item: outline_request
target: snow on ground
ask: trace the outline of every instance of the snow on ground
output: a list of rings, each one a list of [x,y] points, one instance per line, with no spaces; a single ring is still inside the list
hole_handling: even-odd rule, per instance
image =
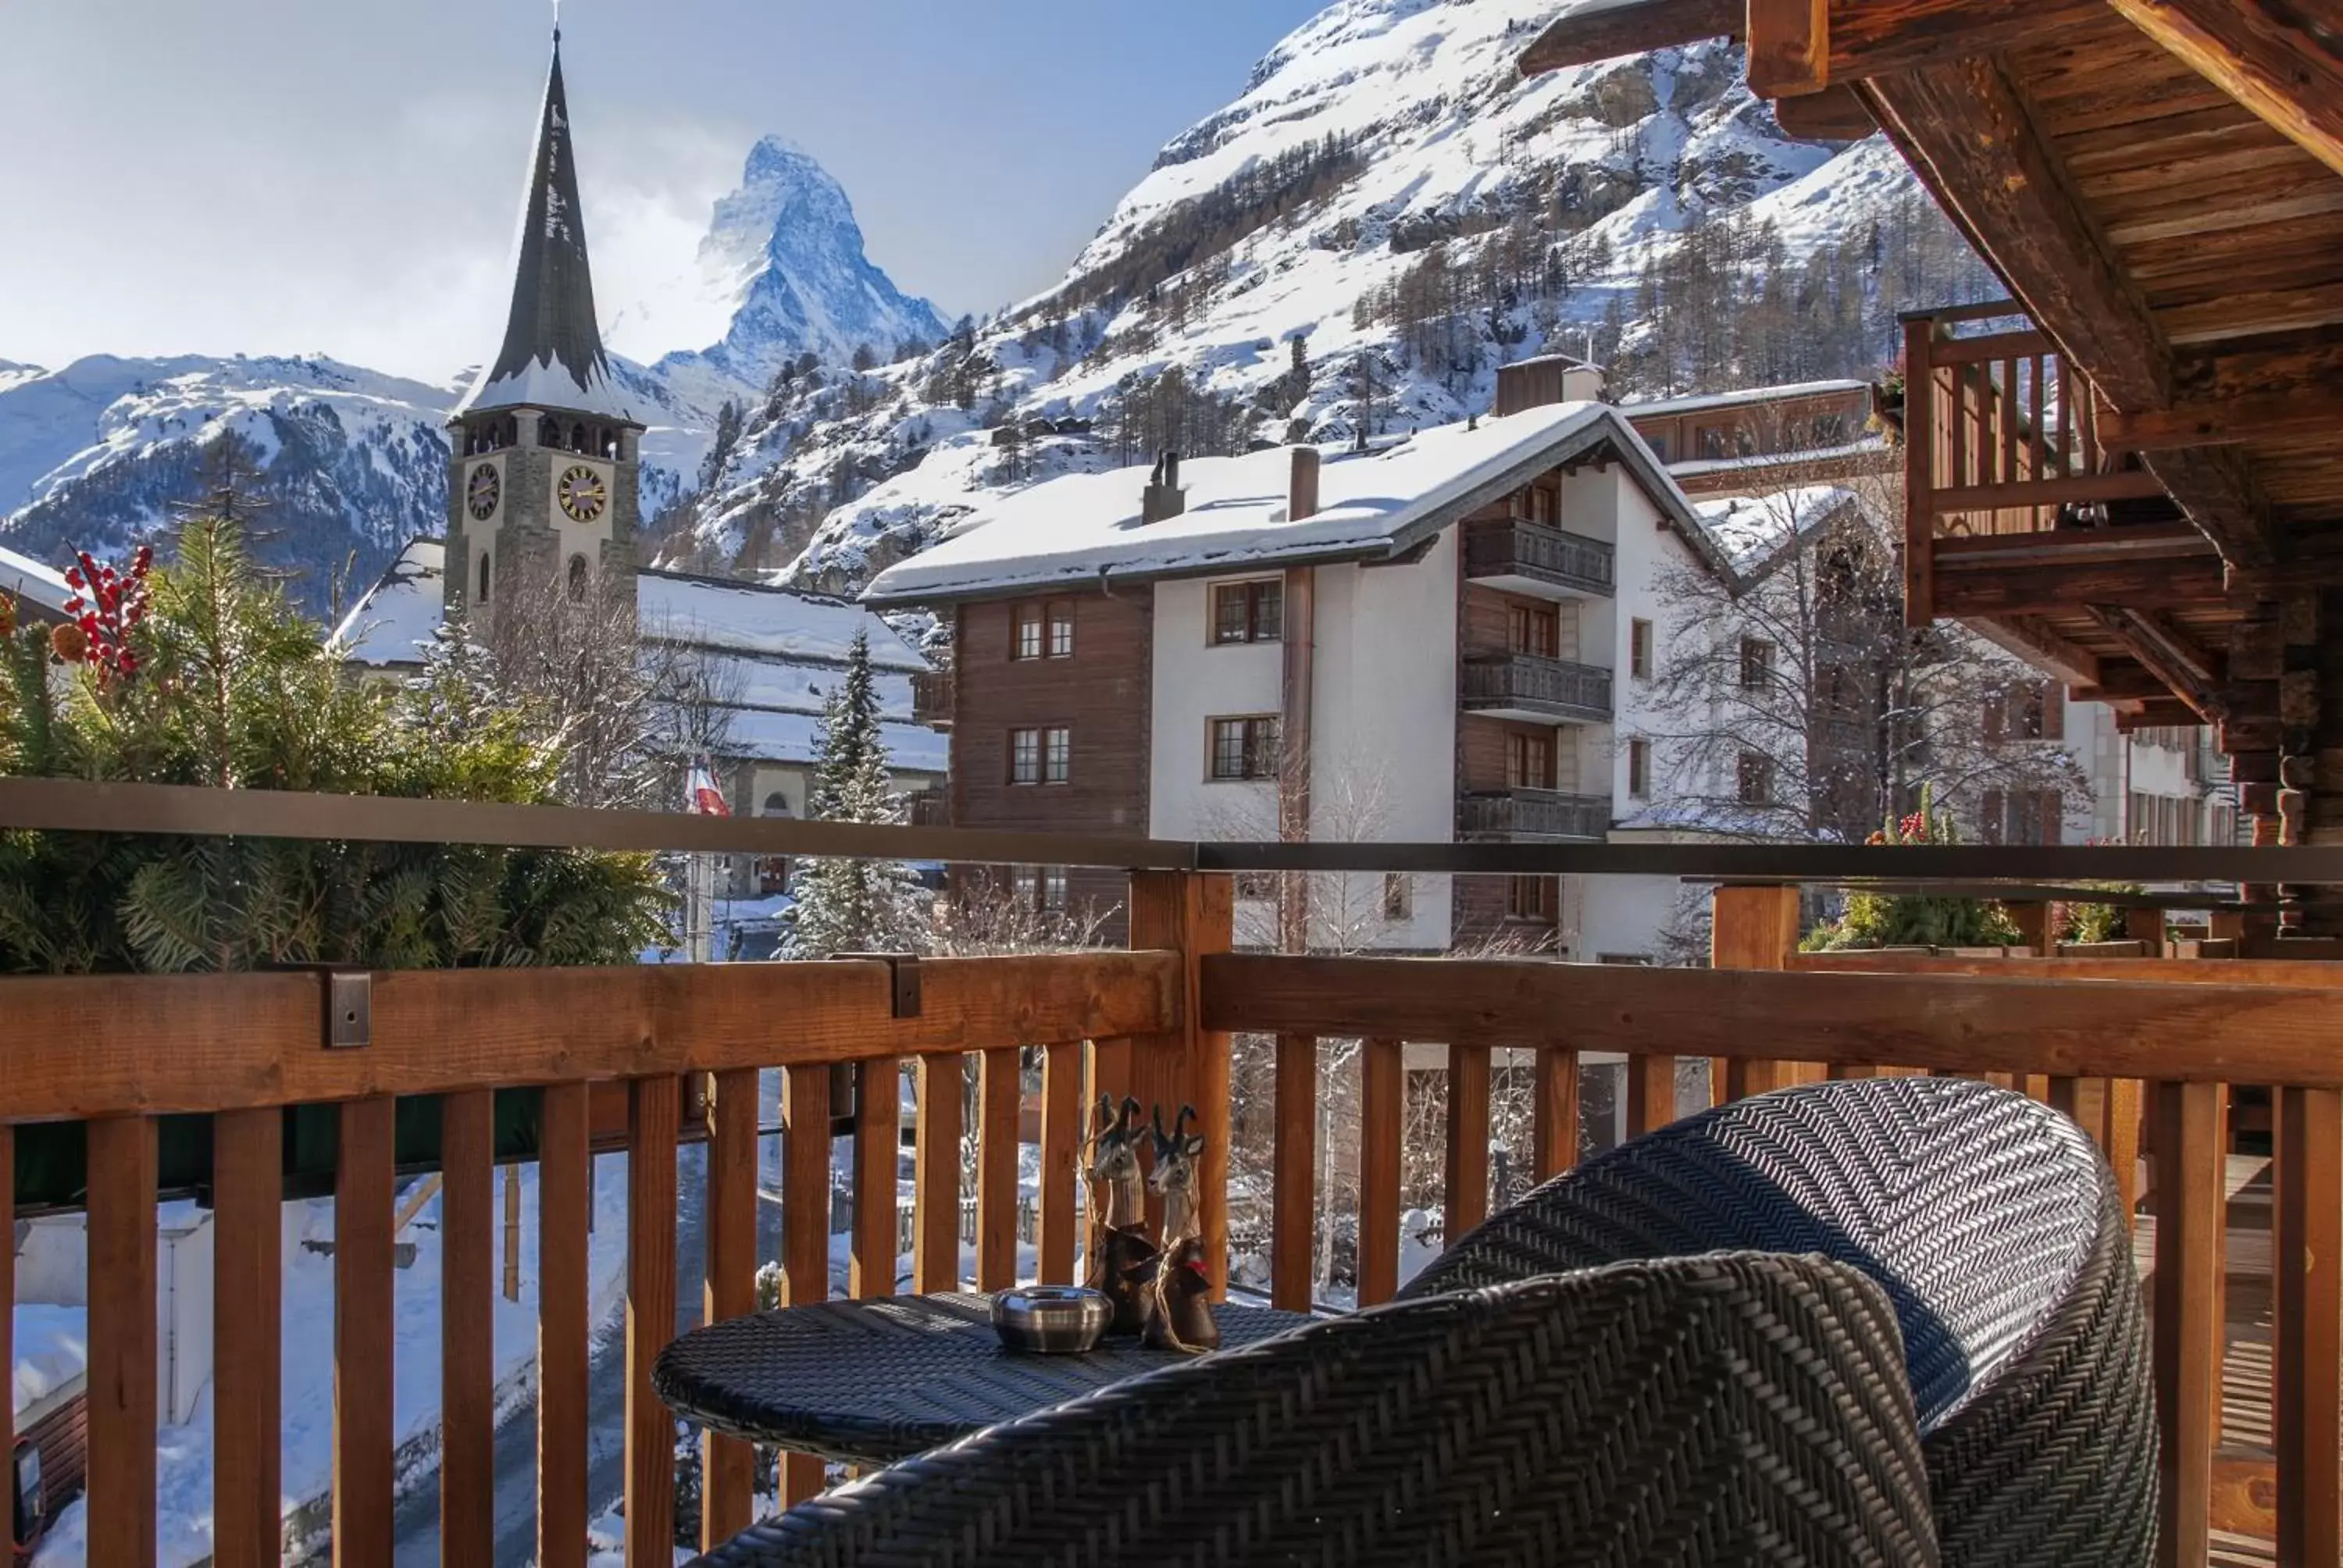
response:
[[[322,1198],[288,1206],[297,1212],[286,1259],[282,1314],[282,1484],[287,1510],[322,1495],[330,1487],[333,1422],[333,1259],[304,1243],[332,1241],[334,1201]],[[398,1239],[417,1245],[414,1263],[395,1274],[394,1414],[396,1440],[401,1443],[437,1428],[440,1394],[439,1197],[429,1199]],[[166,1568],[199,1562],[211,1554],[211,1394],[206,1388],[193,1421],[158,1432],[158,1561]],[[626,1249],[626,1158],[608,1154],[596,1160],[589,1272],[591,1322],[606,1318],[623,1288]],[[523,1276],[519,1301],[495,1300],[495,1367],[500,1383],[524,1371],[535,1357],[538,1327],[536,1169],[521,1166]],[[65,1508],[34,1560],[39,1568],[70,1568],[86,1559],[86,1498]],[[491,1241],[501,1259],[501,1221]]]

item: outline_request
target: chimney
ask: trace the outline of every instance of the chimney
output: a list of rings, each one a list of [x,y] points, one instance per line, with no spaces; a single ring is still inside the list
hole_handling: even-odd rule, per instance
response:
[[[1319,509],[1321,455],[1315,447],[1303,445],[1292,447],[1287,517],[1289,521],[1299,522],[1314,516]]]
[[[1182,514],[1184,510],[1184,494],[1179,487],[1179,453],[1166,449],[1159,457],[1152,471],[1150,482],[1142,493],[1141,524],[1154,524]]]
[[[1573,401],[1600,401],[1604,394],[1604,376],[1599,367],[1567,356],[1549,354],[1502,367],[1498,372],[1494,414],[1501,417],[1533,408]]]

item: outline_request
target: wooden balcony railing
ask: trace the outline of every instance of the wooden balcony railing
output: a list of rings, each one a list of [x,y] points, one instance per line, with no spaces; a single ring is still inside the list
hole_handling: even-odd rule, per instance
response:
[[[1608,721],[1613,713],[1613,677],[1609,669],[1525,653],[1469,654],[1464,663],[1462,686],[1463,706],[1469,710],[1539,719],[1562,719],[1593,722]]]
[[[1459,801],[1460,829],[1467,838],[1601,841],[1611,827],[1612,802],[1606,798],[1576,795],[1548,789],[1521,789],[1503,791],[1464,795]]]
[[[1711,1099],[1737,1097],[1805,1079],[1902,1070],[1997,1077],[2077,1116],[2152,1211],[2141,1226],[2153,1299],[2165,1562],[2202,1565],[2217,1531],[2269,1543],[2265,1561],[2337,1561],[2343,1292],[2343,963],[1797,954],[1795,886],[1719,887],[1710,969],[1232,954],[1228,874],[1172,869],[1133,874],[1130,951],[927,961],[914,1003],[879,961],[374,974],[362,1045],[327,1050],[328,980],[312,974],[0,979],[0,1221],[13,1217],[16,1143],[54,1121],[85,1129],[89,1253],[89,1557],[106,1565],[155,1561],[158,1125],[166,1115],[206,1115],[218,1265],[214,1339],[215,1561],[272,1562],[281,1552],[279,1312],[253,1310],[280,1292],[286,1107],[330,1105],[337,1121],[333,1522],[337,1563],[388,1563],[393,1547],[393,1203],[410,1113],[435,1101],[444,1232],[440,1445],[442,1562],[488,1565],[494,1548],[494,1165],[516,1158],[538,1165],[538,1560],[573,1566],[587,1557],[588,1365],[589,1104],[595,1085],[624,1084],[628,1129],[624,1520],[630,1564],[673,1561],[673,1422],[649,1389],[649,1362],[675,1330],[679,1143],[687,1105],[704,1102],[707,1311],[719,1317],[750,1310],[757,1266],[758,1072],[779,1070],[789,1127],[779,1181],[787,1299],[828,1292],[832,1064],[857,1070],[850,1290],[895,1290],[899,1064],[917,1076],[913,1289],[959,1284],[964,1084],[974,1074],[975,1282],[993,1289],[1018,1275],[1020,1057],[1042,1057],[1038,1276],[1075,1278],[1081,1221],[1073,1181],[1084,1102],[1101,1091],[1202,1108],[1209,1151],[1202,1176],[1214,1263],[1225,1259],[1232,1032],[1275,1040],[1270,1292],[1281,1306],[1307,1306],[1315,1282],[1320,1161],[1317,1060],[1325,1041],[1361,1041],[1356,1299],[1373,1304],[1398,1289],[1407,1050],[1446,1050],[1442,1234],[1461,1236],[1492,1204],[1492,1070],[1500,1052],[1529,1060],[1533,1175],[1553,1175],[1577,1157],[1581,1067],[1620,1073],[1629,1133],[1677,1114],[1680,1060],[1706,1059]],[[2265,1172],[2276,1220],[2267,1246],[2234,1229],[2222,1201],[2232,1085],[2275,1092],[2276,1153]],[[707,1441],[702,1539],[719,1540],[749,1522],[751,1451]],[[1507,849],[1523,869],[1673,873],[1678,846]],[[834,853],[835,825],[675,820],[677,832],[732,835],[726,847]],[[1471,846],[1340,846],[1412,873],[1484,869]],[[292,796],[273,819],[280,832],[348,839],[349,819]],[[2264,1288],[2277,1305],[2266,1351],[2224,1336],[2229,1313]],[[539,1107],[522,1147],[506,1141],[496,1091],[532,1090]],[[55,799],[0,785],[0,821],[13,800],[54,827]],[[823,1484],[817,1462],[787,1460],[785,1500]],[[1322,846],[1216,846],[1269,864]],[[974,835],[958,835],[946,858],[987,859]],[[2020,850],[1967,850],[1981,864],[2019,867]],[[945,836],[895,829],[910,856]],[[1882,870],[1936,863],[1884,849]],[[1037,859],[1030,843],[1004,839],[1002,859]],[[2115,850],[2109,870],[2127,875],[2144,852]],[[1070,839],[1066,858],[1116,856]]]
[[[1544,588],[1563,588],[1575,594],[1611,596],[1615,583],[1614,547],[1609,542],[1521,518],[1468,524],[1465,535],[1465,573],[1474,580],[1513,579],[1503,584],[1534,593]]]
[[[1935,548],[1939,540],[2049,532],[2077,506],[2163,498],[2166,492],[2155,477],[2101,439],[2102,408],[2089,379],[2071,367],[2045,334],[2028,325],[2006,329],[1997,324],[2023,319],[2016,306],[2003,302],[1918,313],[1906,317],[1905,397],[1907,603],[1916,623],[1926,621]]]
[[[941,729],[950,729],[953,719],[955,699],[954,673],[950,668],[914,673],[910,676],[914,722]]]

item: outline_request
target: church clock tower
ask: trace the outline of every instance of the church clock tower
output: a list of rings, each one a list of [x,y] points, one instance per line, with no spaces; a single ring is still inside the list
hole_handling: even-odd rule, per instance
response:
[[[598,334],[557,31],[518,241],[513,296],[502,347],[452,414],[445,590],[448,616],[466,610],[481,628],[503,600],[552,586],[578,598],[594,590],[635,599],[639,444],[643,427],[614,377]]]

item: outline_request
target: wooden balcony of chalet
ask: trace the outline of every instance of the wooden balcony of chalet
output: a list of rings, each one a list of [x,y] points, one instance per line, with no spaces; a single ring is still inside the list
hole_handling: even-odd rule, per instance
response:
[[[1614,673],[1607,668],[1519,651],[1467,654],[1462,670],[1462,702],[1465,710],[1495,718],[1551,724],[1558,720],[1588,723],[1607,722],[1613,715]]]
[[[1602,842],[1611,827],[1612,803],[1607,798],[1579,795],[1553,789],[1521,788],[1503,790],[1467,793],[1459,800],[1459,831],[1465,839],[1518,842],[1552,841]]]
[[[948,730],[953,723],[955,703],[954,671],[949,668],[915,672],[910,676],[913,722]]]
[[[1473,520],[1464,528],[1465,577],[1505,591],[1543,598],[1609,598],[1615,592],[1615,548],[1611,542],[1568,530],[1550,523],[1518,516],[1505,518]]]
[[[428,1169],[443,1183],[438,1508],[440,1562],[487,1568],[496,1538],[495,1175],[500,1162],[537,1166],[537,1533],[539,1562],[578,1568],[604,1498],[589,1489],[589,1189],[599,1106],[628,1156],[624,1325],[625,1560],[642,1568],[674,1561],[674,1422],[650,1390],[650,1361],[677,1332],[679,1251],[702,1232],[708,1314],[751,1311],[759,1265],[759,1073],[779,1071],[787,1127],[779,1190],[784,1300],[829,1294],[836,1096],[851,1082],[850,1293],[897,1291],[898,1070],[909,1064],[918,1093],[911,1288],[960,1289],[961,1205],[975,1201],[974,1284],[997,1289],[1017,1280],[1021,1140],[1039,1144],[1038,1277],[1075,1279],[1081,1226],[1074,1180],[1085,1105],[1101,1091],[1202,1108],[1207,1253],[1225,1290],[1232,1033],[1274,1040],[1271,1301],[1311,1307],[1322,1191],[1317,1060],[1323,1040],[1360,1041],[1356,1300],[1385,1301],[1399,1285],[1403,1064],[1445,1053],[1443,1233],[1459,1237],[1492,1208],[1492,1063],[1502,1057],[1533,1078],[1532,1174],[1551,1177],[1577,1159],[1583,1071],[1618,1086],[1629,1135],[1677,1114],[1680,1060],[1703,1060],[1711,1101],[1815,1079],[1906,1072],[1993,1077],[2073,1114],[2108,1155],[2137,1226],[2154,1319],[2164,1563],[2336,1561],[2343,1297],[2343,962],[2172,958],[2151,910],[2135,959],[2052,957],[2039,876],[2125,881],[2237,878],[2249,859],[2290,881],[2343,881],[2343,857],[2331,850],[1144,842],[0,779],[0,825],[19,829],[1088,865],[1129,872],[1130,950],[919,961],[915,976],[879,960],[607,969],[0,979],[0,1220],[15,1213],[18,1144],[46,1123],[83,1130],[89,1254],[89,1556],[108,1568],[155,1562],[158,1129],[176,1117],[172,1147],[205,1142],[217,1251],[212,1408],[216,1562],[275,1562],[283,1542],[281,1314],[267,1309],[281,1279],[287,1107],[325,1108],[337,1123],[332,1552],[338,1565],[391,1562],[396,1501],[393,1348],[394,1221],[402,1183]],[[1534,961],[1316,957],[1232,951],[1235,870],[1717,878],[1711,968],[1672,970]],[[1886,875],[2001,888],[2042,956],[1797,955],[1799,884]],[[719,1542],[749,1523],[754,1455],[745,1444],[706,1438],[701,1537]],[[2274,1095],[2275,1147],[2240,1144],[2226,1122],[2237,1089]],[[679,1229],[678,1143],[706,1143],[695,1217]],[[822,1489],[820,1462],[784,1456],[786,1502]],[[537,1109],[528,1137],[508,1138],[498,1096],[521,1090]],[[1024,1131],[1023,1074],[1039,1064],[1039,1125]],[[417,1124],[437,1126],[427,1159],[406,1141]]]

